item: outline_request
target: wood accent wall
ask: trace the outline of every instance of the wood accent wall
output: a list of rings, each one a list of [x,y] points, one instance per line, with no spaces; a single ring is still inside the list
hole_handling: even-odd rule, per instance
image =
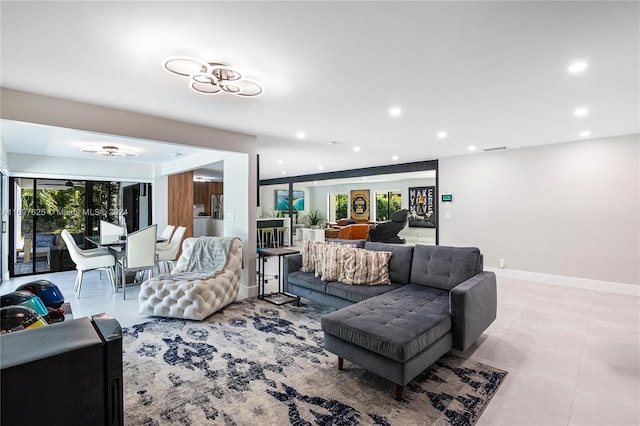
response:
[[[212,214],[211,209],[211,195],[215,194],[218,195],[223,195],[223,182],[193,182],[194,190],[194,204],[204,204],[205,208],[205,215],[209,216]]]
[[[193,171],[188,171],[183,173],[171,175],[168,176],[168,224],[178,226],[182,226],[186,227],[185,238],[194,236],[194,220],[193,216],[194,192]]]

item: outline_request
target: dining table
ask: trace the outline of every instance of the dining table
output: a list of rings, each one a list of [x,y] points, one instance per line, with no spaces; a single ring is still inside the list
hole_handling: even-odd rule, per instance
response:
[[[110,254],[114,257],[115,263],[117,265],[119,260],[126,256],[126,235],[104,235],[106,236],[95,235],[91,236],[85,236],[86,240],[99,247],[103,247],[108,249]],[[116,288],[119,288],[120,284],[120,274],[114,273],[116,281]],[[156,243],[166,242],[168,239],[161,237],[156,237]]]

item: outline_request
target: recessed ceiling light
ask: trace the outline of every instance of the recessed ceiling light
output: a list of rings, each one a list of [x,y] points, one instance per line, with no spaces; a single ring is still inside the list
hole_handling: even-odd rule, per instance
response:
[[[283,161],[282,160],[278,160],[277,163],[278,165],[282,165],[283,163]]]
[[[303,139],[307,136],[306,135],[304,132],[300,131],[298,133],[297,131],[296,137],[299,139]]]
[[[589,137],[591,135],[590,131],[584,131],[580,132],[580,137]]]
[[[354,152],[358,152],[360,151],[360,147],[356,146],[354,148],[353,146],[353,150]]]
[[[402,114],[402,110],[398,107],[393,107],[389,110],[389,114],[394,117],[400,116]]]
[[[475,151],[476,149],[476,147],[474,146],[469,146],[468,149],[470,151]]]
[[[584,116],[588,114],[588,110],[585,108],[579,108],[575,110],[574,113],[575,116]]]
[[[585,71],[588,66],[589,65],[585,62],[576,62],[572,64],[568,67],[568,71],[573,74],[575,74]]]
[[[438,137],[436,138],[442,139],[447,137],[447,133],[444,131],[439,131],[436,136]]]
[[[325,168],[321,165],[320,164],[317,168],[319,169],[317,170],[322,170]]]
[[[396,155],[393,155],[392,158],[393,161],[396,161],[400,158]]]
[[[286,171],[282,171],[281,174],[284,175],[286,174]]]

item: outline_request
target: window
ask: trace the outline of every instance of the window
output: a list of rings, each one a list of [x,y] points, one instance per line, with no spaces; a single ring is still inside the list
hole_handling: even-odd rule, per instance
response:
[[[347,218],[348,216],[348,194],[344,193],[345,194],[329,194],[329,221],[334,222],[340,219]]]
[[[402,197],[401,192],[395,191],[391,191],[383,193],[376,193],[376,202],[375,221],[385,221],[390,220],[392,214],[397,211],[401,209],[401,201]]]

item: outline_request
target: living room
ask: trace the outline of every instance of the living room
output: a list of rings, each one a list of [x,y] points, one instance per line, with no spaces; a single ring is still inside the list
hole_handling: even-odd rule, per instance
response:
[[[171,27],[166,15],[132,3],[89,5],[2,2],[2,139],[0,145],[3,213],[9,208],[8,177],[113,179],[152,184],[153,223],[168,225],[168,176],[224,159],[225,169],[225,221],[225,233],[243,239],[245,260],[240,298],[256,296],[256,217],[273,215],[274,189],[305,186],[307,207],[327,212],[326,196],[360,189],[402,192],[402,208],[409,208],[408,189],[436,185],[439,194],[452,194],[452,202],[438,201],[438,229],[406,227],[402,233],[408,243],[480,247],[485,267],[498,275],[499,317],[471,356],[510,373],[480,419],[481,424],[638,424],[638,352],[640,198],[638,100],[638,28],[636,3],[574,2],[570,4],[498,2],[453,5],[449,11],[440,2],[418,2],[409,8],[364,2],[335,5],[274,4],[216,5],[226,33],[250,39],[236,44],[231,36],[222,38],[230,50],[218,49],[219,60],[249,64],[238,51],[252,51],[279,72],[261,74],[265,94],[253,99],[190,94],[186,82],[174,84],[160,65],[159,40],[172,46],[173,55],[180,49],[150,29],[142,31],[133,17],[149,15]],[[347,63],[292,46],[283,53],[273,46],[287,46],[284,35],[268,39],[268,20],[250,19],[264,34],[266,46],[247,24],[233,28],[234,16],[273,16],[273,27],[291,25],[315,53],[336,50],[342,36],[369,53],[367,41],[389,16],[408,22],[406,35],[394,24],[394,31],[418,42],[385,45],[379,60],[408,69],[416,80],[401,89],[390,86],[388,92],[367,86],[333,88],[333,79],[364,75],[363,67],[346,68],[347,76],[336,76],[336,64]],[[139,141],[200,149],[196,155],[165,161],[131,163],[60,154],[68,143],[56,139],[36,140],[33,153],[22,152],[28,138],[15,142],[7,131],[15,124],[79,130],[84,134],[116,136],[122,144],[138,145]],[[52,84],[44,84],[31,73],[35,61],[63,54],[66,42],[92,34],[104,38],[102,18],[123,37],[102,44],[93,38],[97,50],[116,49],[132,74],[144,74],[151,63],[160,70],[148,87],[118,69],[102,74],[104,90],[80,81],[81,74],[102,67],[101,56],[83,44],[70,64],[50,60]],[[149,319],[137,315],[137,300],[123,300],[95,276],[87,276],[82,298],[75,300],[72,289],[75,271],[50,276],[72,301],[74,314],[87,316],[108,310],[127,328]],[[437,175],[415,181],[349,183],[342,187],[315,183],[316,175],[436,159]],[[450,67],[433,73],[437,61],[415,64],[407,58],[437,52],[419,28],[431,25],[444,34],[438,44],[449,45],[432,56]],[[403,104],[403,116],[390,117],[386,109],[424,81],[419,97],[438,100],[426,110],[417,111],[417,100]],[[483,18],[494,24],[490,47],[478,54],[463,47],[480,28]],[[13,280],[8,270],[9,236],[2,232],[2,294],[28,279]],[[339,26],[332,35],[329,16],[358,16],[359,37]],[[565,68],[580,56],[591,65],[581,76],[568,73]],[[187,15],[198,23],[196,10],[204,16],[213,13],[205,2]],[[466,73],[467,69],[495,61],[487,74]],[[574,109],[586,103],[590,110],[586,117],[574,117]],[[301,104],[285,102],[288,89],[303,99]],[[383,101],[374,103],[361,98],[370,89]],[[335,64],[319,75],[310,71],[324,62]],[[306,110],[305,122],[292,121],[294,110]],[[61,20],[54,30],[47,21],[52,14]],[[451,97],[430,94],[441,85]],[[83,47],[92,60],[80,61]],[[415,121],[422,131],[408,134]],[[443,139],[436,135],[443,128],[449,132]],[[452,39],[455,30],[468,38]],[[77,141],[71,148],[78,152],[83,144]],[[42,35],[32,41],[27,32]],[[370,127],[381,136],[364,133]],[[563,337],[572,343],[563,349]],[[308,76],[300,83],[293,76]]]

